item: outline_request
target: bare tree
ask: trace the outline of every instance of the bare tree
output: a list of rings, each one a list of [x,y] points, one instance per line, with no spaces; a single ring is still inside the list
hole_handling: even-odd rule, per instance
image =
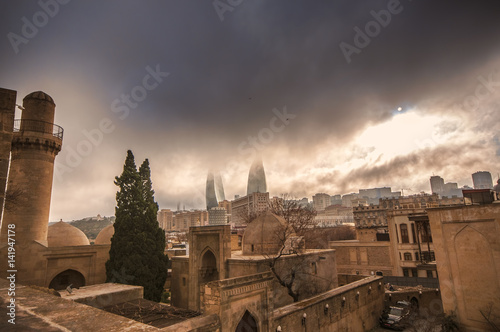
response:
[[[500,316],[496,315],[493,311],[495,310],[492,303],[490,303],[488,307],[481,310],[480,311],[481,314],[487,323],[489,324],[493,331],[500,331]]]
[[[315,264],[308,255],[304,255],[305,249],[303,238],[306,233],[314,228],[314,219],[316,212],[312,207],[299,205],[297,201],[287,194],[283,194],[280,198],[273,198],[269,204],[269,211],[283,218],[285,222],[281,227],[277,227],[273,236],[278,250],[276,254],[263,254],[271,271],[280,285],[286,288],[288,295],[292,298],[294,302],[298,302],[303,296],[312,295],[319,292],[327,290],[331,285],[331,280],[315,274],[311,269],[315,269]],[[249,218],[250,222],[261,214],[255,213]],[[310,281],[316,279],[316,283]]]

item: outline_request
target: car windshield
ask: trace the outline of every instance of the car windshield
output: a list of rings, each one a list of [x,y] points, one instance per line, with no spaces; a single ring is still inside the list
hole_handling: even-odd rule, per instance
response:
[[[388,314],[396,316],[401,316],[402,312],[402,309],[401,308],[391,307],[390,313]]]

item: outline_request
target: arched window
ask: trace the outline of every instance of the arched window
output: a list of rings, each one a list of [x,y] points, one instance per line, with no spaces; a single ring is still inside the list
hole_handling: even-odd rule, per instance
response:
[[[258,326],[256,321],[252,315],[247,311],[246,311],[239,323],[236,329],[236,332],[258,332]]]
[[[215,280],[218,280],[218,276],[217,265],[215,256],[211,250],[207,250],[203,256],[201,262],[202,262],[200,271],[201,281],[203,282],[207,282]]]

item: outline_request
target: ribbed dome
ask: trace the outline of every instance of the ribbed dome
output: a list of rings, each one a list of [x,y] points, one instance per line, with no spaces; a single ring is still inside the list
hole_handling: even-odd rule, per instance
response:
[[[111,244],[111,237],[113,236],[114,232],[114,226],[113,224],[107,226],[100,231],[94,242],[95,245],[100,244],[98,245],[107,244]]]
[[[28,99],[34,99],[45,100],[55,104],[53,98],[44,92],[40,91],[36,91],[27,95],[23,100]]]
[[[65,222],[61,221],[48,227],[48,235],[47,239],[48,243],[48,247],[78,246],[85,245],[90,245],[89,241],[86,235],[79,229]]]
[[[283,236],[286,225],[286,221],[281,217],[274,214],[268,211],[254,220],[247,226],[243,235],[242,246],[243,255],[258,255],[263,254],[270,255],[277,254],[281,247],[279,239],[280,235]]]

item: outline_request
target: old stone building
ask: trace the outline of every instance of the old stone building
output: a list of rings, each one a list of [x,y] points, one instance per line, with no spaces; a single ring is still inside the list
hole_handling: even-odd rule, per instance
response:
[[[444,311],[449,315],[455,314],[464,331],[493,331],[492,324],[500,325],[500,201],[495,199],[491,190],[470,190],[467,194],[464,190],[465,199],[469,198],[470,205],[428,208],[429,220],[433,238],[436,255],[438,275],[442,293],[442,298]]]
[[[431,207],[463,204],[463,198],[440,199],[437,195],[422,194],[396,198],[380,199],[378,206],[371,205],[355,207],[354,212],[356,223],[357,241],[335,241],[330,243],[330,247],[337,250],[338,269],[340,273],[369,275],[373,273],[380,273],[384,275],[429,278],[437,278],[436,261],[432,234],[427,213],[427,209]]]
[[[375,326],[382,306],[384,291],[379,277],[359,278],[343,287],[337,287],[338,283],[335,250],[307,250],[296,247],[289,241],[287,247],[279,247],[277,237],[283,230],[286,221],[268,211],[250,223],[247,227],[243,236],[241,251],[231,251],[231,234],[229,225],[198,227],[191,227],[189,233],[189,255],[172,257],[172,304],[177,307],[200,311],[205,315],[217,315],[222,322],[221,331],[241,331],[236,328],[245,326],[247,331],[276,331],[278,327],[286,331],[293,331],[298,326],[321,331],[335,331],[340,328],[363,331]],[[295,291],[300,294],[299,301],[294,303],[286,288],[279,284],[274,274],[270,270],[270,261],[282,251],[288,252],[277,260],[274,267],[278,274],[287,273],[292,269],[296,272]],[[290,238],[300,240],[292,233],[288,233]],[[290,248],[295,248],[293,255]],[[175,330],[173,325],[169,331]]]
[[[54,159],[62,147],[63,129],[54,124],[55,102],[49,95],[40,91],[29,94],[23,100],[21,120],[13,120],[17,92],[0,88],[0,106],[3,134],[2,138],[0,171],[2,175],[0,189],[5,187],[5,182],[8,181],[6,195],[14,201],[7,201],[3,213],[0,240],[0,255],[7,258],[9,253],[11,259],[1,259],[0,276],[5,278],[10,271],[14,270],[18,283],[56,288],[64,288],[69,284],[80,286],[105,282],[105,263],[108,258],[109,244],[101,245],[90,245],[86,236],[75,227],[63,222],[48,227],[54,163]],[[7,180],[5,167],[9,160],[11,152],[9,176]]]

